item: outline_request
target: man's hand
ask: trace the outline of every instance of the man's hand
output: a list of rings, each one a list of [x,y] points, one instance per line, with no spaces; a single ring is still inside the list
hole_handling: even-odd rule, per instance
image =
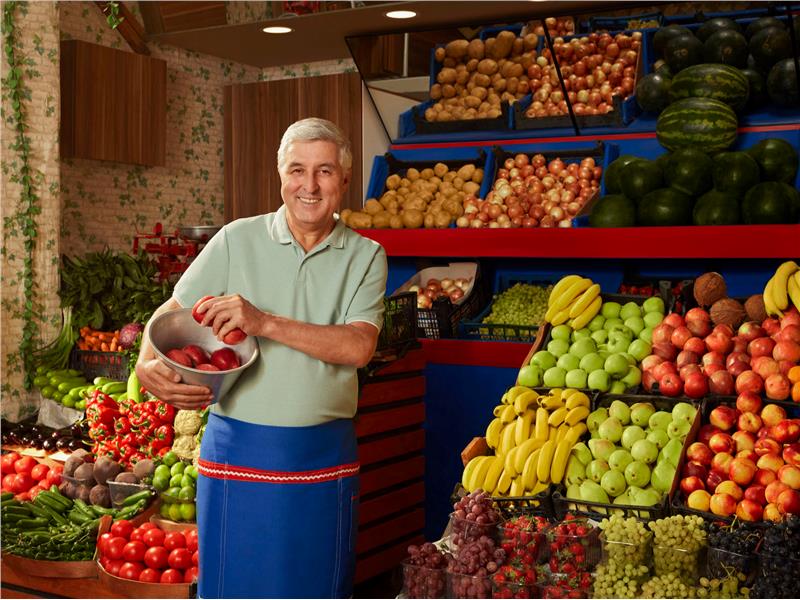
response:
[[[161,400],[170,404],[180,409],[197,410],[210,403],[213,398],[209,387],[183,384],[179,374],[158,358],[148,360],[139,362],[136,366],[136,373],[142,385],[152,394]]]
[[[257,336],[262,335],[263,326],[268,316],[240,295],[220,296],[207,300],[200,305],[197,310],[204,317],[200,325],[211,326],[216,337],[221,341],[228,333],[238,328],[248,335]]]

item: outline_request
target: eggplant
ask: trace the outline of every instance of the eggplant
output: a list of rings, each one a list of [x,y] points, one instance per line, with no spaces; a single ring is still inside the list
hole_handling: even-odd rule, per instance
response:
[[[72,451],[75,451],[84,448],[84,445],[81,439],[77,438],[72,438],[69,443],[68,445],[68,449]]]
[[[60,437],[56,442],[56,448],[59,450],[67,449],[72,438],[64,437]]]
[[[25,446],[32,446],[33,440],[33,436],[32,438],[31,434],[26,432],[20,436],[19,437],[19,444]]]
[[[69,428],[74,438],[79,438],[83,437],[84,433],[82,428],[80,424],[76,423],[69,427]]]
[[[42,445],[42,449],[48,452],[52,452],[57,449],[56,445],[56,441],[52,438],[48,438],[43,441]]]

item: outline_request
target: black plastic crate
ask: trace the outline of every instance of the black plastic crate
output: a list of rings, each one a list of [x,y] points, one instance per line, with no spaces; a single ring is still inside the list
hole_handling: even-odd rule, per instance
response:
[[[412,108],[412,119],[416,135],[482,131],[506,131],[510,129],[509,123],[511,110],[508,101],[502,101],[500,105],[501,115],[493,118],[470,119],[466,120],[435,121],[431,122],[426,120],[424,114],[426,109],[433,105],[433,100]]]
[[[459,323],[464,319],[470,318],[476,315],[487,301],[490,295],[489,287],[481,272],[480,265],[478,265],[475,275],[471,292],[461,304],[453,304],[448,298],[440,298],[433,301],[431,309],[417,309],[418,337],[431,339],[450,338],[457,336]]]
[[[77,369],[89,380],[99,377],[106,377],[117,380],[126,381],[129,376],[129,362],[128,357],[125,353],[115,352],[85,351],[83,350],[73,349],[70,355],[70,368]]]
[[[384,298],[385,311],[384,316],[384,324],[380,334],[376,351],[383,351],[404,345],[416,339],[416,332],[417,294],[413,292],[405,292],[393,296]]]
[[[519,515],[542,516],[551,520],[555,519],[555,515],[551,498],[550,493],[552,486],[534,496],[512,497],[492,497],[492,501],[503,519],[507,520]],[[459,499],[469,494],[461,484],[457,482],[450,497],[450,501],[451,505],[456,503]]]

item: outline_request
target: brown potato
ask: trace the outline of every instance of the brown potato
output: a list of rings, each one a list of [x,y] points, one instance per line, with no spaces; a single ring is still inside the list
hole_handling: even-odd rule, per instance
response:
[[[457,60],[450,57],[446,57],[443,62],[443,66],[446,68],[453,68],[458,64]]]
[[[402,217],[398,214],[394,214],[390,216],[389,225],[390,229],[402,229],[404,225]]]
[[[519,78],[525,73],[525,69],[523,69],[522,65],[518,63],[511,63],[511,65],[507,72],[506,78],[514,77]]]
[[[397,189],[397,193],[402,196],[405,196],[410,194],[411,192],[410,188],[406,187],[400,187],[398,188]]]
[[[426,121],[431,122],[432,122],[436,120],[437,110],[436,112],[433,108],[429,108],[425,110],[424,117]]]
[[[454,199],[449,199],[442,204],[443,210],[447,211],[451,215],[455,217],[461,216],[464,212],[462,204],[458,200]]]
[[[524,50],[524,44],[522,38],[518,37],[514,39],[511,52],[512,55],[521,55]]]
[[[487,96],[488,92],[486,87],[480,87],[476,86],[471,93],[472,96],[478,98],[478,100],[482,102]]]
[[[482,73],[477,73],[473,76],[473,80],[477,86],[486,88],[491,84],[491,80],[490,76]]]
[[[488,75],[492,75],[498,71],[498,65],[496,61],[489,58],[487,58],[480,61],[477,69],[480,74]]]
[[[448,99],[454,97],[456,92],[454,86],[448,84],[442,85],[442,94],[444,98]]]
[[[457,84],[464,85],[469,81],[470,77],[470,73],[465,69],[464,70],[457,72],[456,81]]]
[[[467,195],[477,195],[480,189],[480,184],[476,183],[472,181],[466,181],[462,187],[461,191]]]
[[[434,57],[437,62],[441,62],[444,61],[446,54],[445,48],[443,47],[439,47],[435,49],[435,53]]]
[[[402,220],[403,224],[406,228],[418,228],[422,226],[424,217],[422,211],[414,209],[405,209],[401,215]]]
[[[465,181],[470,179],[474,173],[476,169],[475,165],[470,163],[471,164],[466,164],[459,168],[456,174],[458,178],[459,178]]]
[[[491,108],[487,113],[487,118],[495,118],[500,117],[502,113],[500,108]]]
[[[508,61],[498,61],[500,75],[504,78],[508,78],[510,75],[510,71],[512,67],[513,67],[515,63]]]
[[[496,37],[491,37],[486,39],[484,43],[484,49],[485,49],[484,53],[485,57],[489,57],[493,56],[494,48],[496,41]]]
[[[512,103],[517,100],[516,99],[516,95],[507,91],[503,91],[501,95],[501,102],[504,101],[509,101],[507,102]]]
[[[352,213],[352,209],[348,208],[344,208],[340,213],[339,217],[346,226],[348,222],[347,220]]]
[[[469,108],[477,108],[481,104],[481,99],[473,95],[470,95],[465,98],[465,105]]]
[[[427,206],[427,202],[421,198],[415,197],[407,201],[403,205],[403,211],[415,210],[424,211]]]
[[[476,58],[471,58],[466,64],[466,70],[471,73],[475,71],[477,68],[480,59]]]
[[[443,163],[439,162],[434,165],[433,170],[435,176],[441,179],[449,170],[448,166]]]
[[[373,227],[379,229],[388,228],[391,216],[387,211],[382,211],[372,215],[372,221]]]
[[[453,187],[457,191],[461,190],[465,182],[463,178],[457,176],[453,179],[452,183]]]
[[[373,215],[384,210],[384,209],[380,202],[374,199],[370,199],[366,201],[363,210],[368,214]]]
[[[519,79],[516,77],[511,77],[506,80],[506,91],[511,94],[516,94],[519,86]]]
[[[431,99],[436,100],[440,99],[442,96],[442,91],[441,84],[437,83],[432,86],[429,94]]]
[[[520,98],[526,95],[530,92],[529,84],[527,80],[520,80],[516,93],[517,97]]]
[[[436,187],[432,187],[431,190],[432,192],[438,189],[439,185],[442,183],[442,179],[439,176],[434,174],[430,179],[430,182]]]
[[[447,210],[442,210],[434,214],[434,227],[439,228],[448,228],[452,220],[452,216]]]
[[[481,183],[483,179],[484,173],[483,169],[479,168],[477,168],[473,174],[471,178],[473,182],[480,184]]]
[[[468,40],[463,39],[450,41],[445,47],[445,53],[447,57],[451,57],[455,59],[460,59],[466,55],[467,55],[469,44]]]
[[[400,186],[402,187],[406,187],[410,189],[411,183],[411,181],[406,177],[402,177],[404,178],[401,178]]]
[[[512,49],[514,41],[516,38],[515,34],[510,31],[502,31],[496,36],[496,40],[491,50],[486,52],[487,56],[498,59],[507,57],[510,53]]]
[[[478,38],[476,38],[470,41],[467,49],[467,55],[472,59],[476,59],[480,60],[484,58],[485,52],[484,42]]]
[[[423,222],[423,226],[426,228],[434,228],[435,224],[435,218],[433,213],[428,213],[424,215]]]
[[[449,110],[442,110],[444,111],[440,111],[437,115],[437,121],[441,121],[441,122],[453,120],[453,116]]]
[[[524,36],[523,41],[523,46],[525,51],[528,52],[536,50],[538,46],[538,36],[533,33],[529,33]]]
[[[506,82],[507,80],[503,78],[498,78],[492,85],[493,90],[499,94],[505,91],[506,87]]]
[[[372,227],[372,216],[368,214],[359,211],[351,213],[349,217],[347,222],[348,226],[354,229],[366,229]]]
[[[450,84],[455,83],[457,75],[456,69],[451,68],[442,68],[437,75],[437,82],[441,84]]]
[[[465,112],[462,118],[465,120],[472,120],[476,118],[477,112],[475,108],[468,108]]]
[[[528,69],[534,64],[535,58],[535,52],[525,52],[520,58],[519,64],[522,66],[523,70],[527,73]]]
[[[449,171],[442,177],[443,181],[442,187],[441,185],[440,187],[440,191],[445,184],[447,184],[452,183],[452,182],[456,177],[456,172],[454,171]]]
[[[420,173],[418,169],[412,167],[412,168],[407,169],[406,176],[406,178],[413,182],[418,181],[420,178]]]
[[[431,179],[434,175],[433,169],[431,168],[424,168],[420,173],[421,178],[427,181]]]
[[[385,185],[388,190],[395,190],[399,187],[400,183],[400,176],[395,174],[389,176],[386,180]]]

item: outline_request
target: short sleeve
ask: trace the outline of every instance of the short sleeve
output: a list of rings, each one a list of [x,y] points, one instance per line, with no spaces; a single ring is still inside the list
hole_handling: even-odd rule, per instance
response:
[[[173,297],[184,307],[191,307],[200,298],[207,295],[221,295],[226,294],[230,264],[230,259],[225,226],[217,234],[213,236],[179,279],[174,288]]]
[[[384,302],[383,303],[386,288],[387,274],[387,259],[384,249],[378,246],[370,264],[348,308],[345,318],[345,323],[349,324],[355,322],[368,322],[374,325],[380,330],[383,324]]]

